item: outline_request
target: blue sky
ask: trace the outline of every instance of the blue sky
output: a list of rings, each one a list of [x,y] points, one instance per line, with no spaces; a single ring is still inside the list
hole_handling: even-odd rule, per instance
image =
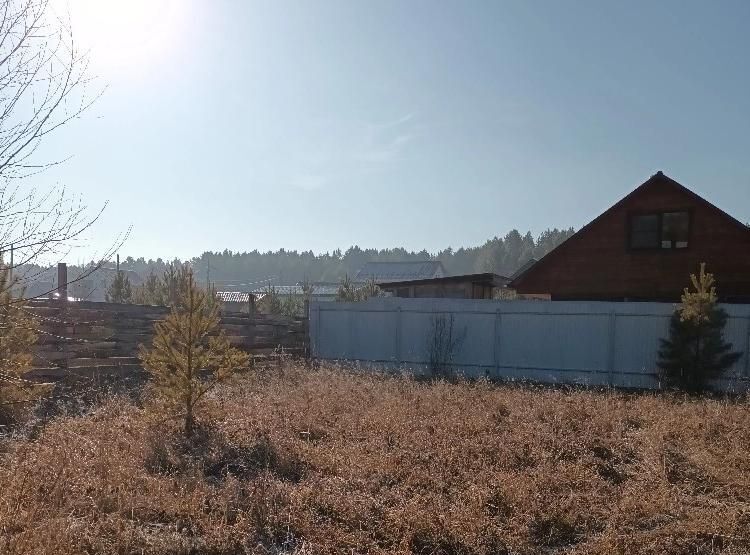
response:
[[[577,2],[384,2],[324,1],[286,2],[153,0],[153,9],[119,16],[116,8],[82,18],[98,83],[109,87],[95,107],[46,143],[42,156],[73,158],[34,179],[42,186],[60,182],[95,207],[108,200],[109,206],[84,250],[71,254],[72,260],[101,250],[121,231],[134,226],[122,256],[189,257],[207,250],[293,249],[323,251],[352,246],[427,249],[476,245],[513,228],[537,233],[549,227],[581,226],[660,169],[743,221],[750,221],[750,3],[745,1]],[[94,8],[83,0],[70,0],[75,18]],[[111,0],[122,12],[126,0]]]

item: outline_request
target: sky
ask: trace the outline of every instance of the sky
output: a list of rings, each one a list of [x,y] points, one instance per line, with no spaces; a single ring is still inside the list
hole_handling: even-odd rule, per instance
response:
[[[310,250],[321,252],[350,246],[428,250],[477,245],[514,228],[536,234],[550,227],[581,227],[660,169],[742,221],[750,221],[750,4],[746,0],[631,2],[575,1],[395,1],[69,0],[74,30],[91,55],[92,91],[106,86],[104,94],[87,113],[49,138],[38,155],[67,161],[33,178],[37,187],[62,184],[94,209],[109,203],[83,248],[70,254],[71,261],[94,256],[132,226],[121,256],[187,258],[209,250]]]

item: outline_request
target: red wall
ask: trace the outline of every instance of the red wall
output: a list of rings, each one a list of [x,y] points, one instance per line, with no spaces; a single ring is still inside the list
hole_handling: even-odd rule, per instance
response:
[[[708,271],[715,274],[720,299],[750,302],[750,230],[718,209],[665,176],[656,173],[651,179],[544,258],[510,285],[523,294],[551,294],[553,300],[574,299],[605,300],[678,300],[682,291],[689,283],[689,274],[697,272],[700,262],[706,262]],[[681,250],[632,251],[628,247],[628,216],[634,212],[678,211],[691,210],[691,231],[688,249]]]

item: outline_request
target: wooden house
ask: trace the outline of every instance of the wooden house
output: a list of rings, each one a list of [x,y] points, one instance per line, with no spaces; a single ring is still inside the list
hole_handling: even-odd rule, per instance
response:
[[[678,301],[683,290],[689,283],[689,275],[698,271],[700,263],[706,263],[707,270],[715,275],[719,297],[723,302],[750,302],[750,228],[677,182],[659,172],[540,260],[515,277],[509,286],[522,295],[547,297],[553,300],[621,300]]]

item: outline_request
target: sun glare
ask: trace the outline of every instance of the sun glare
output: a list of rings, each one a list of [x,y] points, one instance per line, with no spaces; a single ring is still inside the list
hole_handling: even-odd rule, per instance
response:
[[[69,16],[76,42],[83,48],[90,50],[91,61],[99,71],[144,69],[157,64],[170,55],[178,45],[181,33],[181,20],[186,4],[178,0],[56,0],[55,11],[65,18]]]

